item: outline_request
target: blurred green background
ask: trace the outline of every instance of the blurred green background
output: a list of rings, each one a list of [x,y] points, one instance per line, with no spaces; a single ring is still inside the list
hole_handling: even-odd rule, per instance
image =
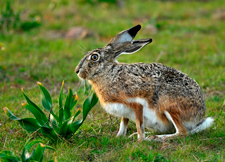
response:
[[[39,90],[35,82],[40,81],[48,88],[53,96],[53,102],[57,103],[57,97],[59,93],[61,82],[65,79],[65,87],[71,86],[75,91],[83,88],[74,71],[75,67],[87,51],[105,46],[111,38],[119,32],[140,23],[143,27],[135,39],[152,38],[153,42],[135,54],[121,56],[118,61],[127,63],[140,62],[150,63],[159,62],[178,69],[184,72],[197,81],[203,90],[205,96],[207,108],[206,116],[212,116],[216,119],[214,126],[208,130],[198,134],[176,139],[165,143],[149,142],[137,143],[136,139],[120,138],[115,138],[115,132],[119,126],[119,119],[106,114],[99,104],[92,110],[80,132],[74,136],[72,141],[52,145],[57,149],[55,153],[49,152],[47,158],[57,157],[58,161],[223,161],[225,154],[224,146],[225,134],[224,122],[225,118],[225,30],[225,0],[193,0],[189,1],[183,0],[73,0],[0,0],[0,107],[6,106],[19,116],[32,116],[19,105],[24,101],[20,89],[23,88],[34,101],[40,102]],[[17,123],[9,120],[0,109],[0,145],[0,149],[9,150],[19,153],[18,148],[22,148],[25,142],[31,135],[22,130]],[[136,131],[134,123],[129,123],[128,135]],[[81,94],[81,100],[87,96]],[[49,143],[47,139],[42,139]]]

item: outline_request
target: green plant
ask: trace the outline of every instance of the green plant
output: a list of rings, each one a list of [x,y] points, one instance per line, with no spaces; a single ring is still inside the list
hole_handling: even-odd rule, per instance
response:
[[[20,23],[20,12],[16,12],[16,13],[14,12],[11,6],[11,2],[12,1],[8,0],[6,1],[5,10],[2,10],[0,14],[1,15],[0,20],[0,29],[1,31],[8,30],[13,28],[14,29],[18,28]]]
[[[5,9],[3,9],[0,13],[0,31],[3,33],[12,29],[17,30],[22,29],[20,30],[27,31],[40,26],[41,24],[40,19],[35,19],[35,18],[24,21],[23,22],[20,18],[20,12],[15,12],[12,7],[11,4],[11,0],[7,0],[5,5]]]
[[[8,108],[4,107],[5,114],[11,119],[18,121],[22,128],[29,132],[38,132],[51,139],[55,140],[59,137],[70,138],[79,128],[83,123],[87,115],[94,105],[97,103],[98,99],[95,93],[90,97],[85,100],[83,104],[83,119],[75,121],[76,117],[81,113],[81,109],[78,108],[73,116],[71,115],[71,111],[77,103],[78,98],[77,93],[73,94],[72,90],[70,87],[66,98],[65,104],[63,106],[63,89],[64,81],[62,84],[60,93],[59,98],[59,110],[58,117],[53,111],[52,100],[50,95],[46,88],[38,81],[38,85],[42,92],[42,102],[43,108],[49,112],[48,118],[41,109],[33,102],[29,98],[22,89],[22,92],[27,102],[21,105],[28,110],[33,114],[35,118],[25,118],[21,119],[15,116]]]
[[[46,148],[49,149],[56,151],[50,146],[48,146],[41,143],[41,140],[35,140],[30,142],[30,140],[28,140],[25,145],[23,149],[23,151],[19,158],[17,155],[16,157],[13,152],[9,151],[4,151],[0,152],[0,158],[7,162],[18,162],[23,161],[21,162],[35,161],[42,162],[43,160],[43,156]],[[33,145],[37,144],[38,143],[37,147],[31,152],[31,155],[29,152]],[[55,160],[50,160],[53,161]]]

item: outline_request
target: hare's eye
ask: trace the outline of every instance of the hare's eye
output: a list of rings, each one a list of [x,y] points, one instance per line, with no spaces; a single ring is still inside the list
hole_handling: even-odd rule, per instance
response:
[[[91,60],[96,61],[99,59],[99,55],[98,54],[94,54],[91,56]]]

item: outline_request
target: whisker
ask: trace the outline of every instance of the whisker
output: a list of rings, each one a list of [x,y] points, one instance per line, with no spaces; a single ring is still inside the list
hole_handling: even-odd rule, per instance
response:
[[[87,49],[84,44],[81,43],[83,42],[79,42],[79,45],[82,53],[86,53],[85,52]]]

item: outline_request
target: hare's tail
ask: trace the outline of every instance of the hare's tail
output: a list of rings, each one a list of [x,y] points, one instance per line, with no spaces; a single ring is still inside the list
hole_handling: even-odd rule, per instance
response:
[[[191,134],[197,133],[210,127],[211,127],[214,121],[215,120],[211,117],[206,118],[201,124],[200,124],[196,127],[190,131],[190,135]]]

